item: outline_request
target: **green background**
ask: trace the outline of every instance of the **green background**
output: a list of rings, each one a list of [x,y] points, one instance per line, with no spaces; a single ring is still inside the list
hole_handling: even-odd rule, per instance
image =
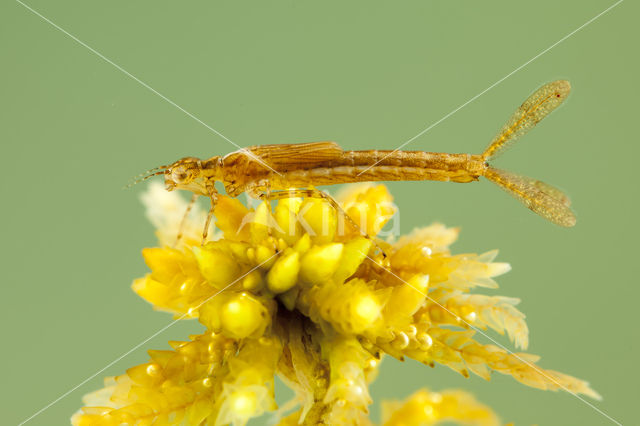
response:
[[[335,139],[347,149],[394,149],[613,4],[609,1],[391,1],[316,2],[296,0],[268,2],[60,1],[29,0],[31,7],[240,145]],[[17,424],[167,324],[171,317],[154,311],[130,291],[129,282],[147,272],[139,251],[156,243],[138,198],[145,185],[124,192],[121,188],[132,175],[188,155],[206,157],[230,152],[236,148],[13,0],[0,5],[0,86],[1,236],[1,424]],[[570,79],[574,90],[566,103],[496,164],[559,186],[571,194],[579,222],[574,229],[563,229],[543,221],[486,181],[467,185],[431,182],[389,184],[400,208],[402,233],[437,220],[463,229],[454,252],[480,252],[499,247],[499,260],[511,262],[514,271],[499,279],[500,290],[488,293],[520,297],[531,331],[530,352],[544,356],[540,365],[589,380],[605,400],[592,404],[624,424],[637,423],[638,372],[638,204],[635,180],[638,168],[638,6],[628,0],[497,85],[408,145],[408,149],[479,153],[516,107],[539,85],[560,78]],[[613,424],[571,394],[537,391],[498,374],[488,383],[477,377],[466,380],[441,365],[433,369],[414,363],[386,359],[371,392],[375,400],[406,397],[420,387],[468,389],[505,419],[519,424],[570,425]],[[166,349],[168,339],[182,339],[201,328],[195,322],[184,322],[157,336],[32,420],[33,425],[63,425],[81,404],[80,396],[100,386],[103,375],[115,375],[146,359],[146,348]],[[379,404],[371,407],[375,419],[379,416]]]

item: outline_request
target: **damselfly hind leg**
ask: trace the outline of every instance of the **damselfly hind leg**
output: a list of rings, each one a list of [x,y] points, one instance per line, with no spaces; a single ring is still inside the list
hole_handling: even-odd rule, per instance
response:
[[[374,238],[369,235],[351,218],[337,201],[327,193],[317,189],[312,188],[310,189],[297,189],[262,192],[252,192],[252,195],[263,200],[277,200],[281,199],[298,197],[315,198],[325,199],[338,213],[348,221],[350,225],[360,233],[364,237],[371,241],[376,248],[382,255],[385,260],[387,255],[383,248],[376,242]]]
[[[268,203],[269,211],[272,215],[272,207],[270,202],[275,198],[270,197],[272,193],[271,186],[269,180],[262,181],[262,185],[265,189],[263,194],[258,198]],[[267,232],[268,236],[272,239],[273,242],[274,252],[279,253],[278,245],[276,240],[273,236],[273,230],[272,226],[267,226]]]

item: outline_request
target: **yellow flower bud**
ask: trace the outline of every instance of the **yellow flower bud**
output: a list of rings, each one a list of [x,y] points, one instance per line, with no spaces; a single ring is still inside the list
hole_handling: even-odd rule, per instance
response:
[[[239,418],[246,419],[250,418],[256,410],[257,406],[257,401],[256,396],[253,392],[247,391],[237,391],[229,396],[229,403],[231,411]]]
[[[342,243],[334,243],[321,246],[316,246],[310,249],[302,258],[301,263],[300,276],[303,281],[312,284],[320,284],[330,279],[338,267],[344,247]]]
[[[187,256],[184,252],[175,249],[163,248],[145,248],[142,252],[146,264],[152,271],[152,276],[154,280],[165,283],[170,283],[176,275],[181,273],[181,266],[191,260]]]
[[[272,267],[277,258],[275,255],[275,247],[267,241],[265,245],[261,245],[257,246],[255,253],[255,262],[260,265],[261,270],[267,270]]]
[[[346,193],[338,198],[347,213],[361,229],[369,235],[374,236],[383,228],[385,224],[393,215],[397,209],[392,202],[393,198],[384,185],[378,185],[374,186],[366,185],[354,186]],[[351,226],[346,226],[345,231],[346,237],[351,237],[356,236],[359,231]]]
[[[225,334],[231,337],[240,339],[254,335],[261,335],[264,330],[271,320],[268,311],[265,306],[257,300],[246,293],[243,293],[228,300],[221,308],[220,319],[222,329]]]
[[[220,408],[215,424],[222,424],[245,425],[248,420],[252,417],[259,416],[267,410],[274,410],[274,404],[273,399],[267,386],[260,384],[240,385],[242,384],[225,384],[223,392],[224,401]]]
[[[325,244],[333,241],[337,227],[337,214],[336,210],[327,200],[315,198],[308,198],[303,201],[299,215],[304,229],[311,237],[312,241],[316,244]]]
[[[372,323],[379,317],[382,307],[376,298],[370,294],[363,294],[358,296],[354,302],[354,313],[357,319],[357,322],[367,325]]]
[[[363,237],[359,237],[345,244],[341,261],[333,276],[334,281],[339,282],[343,282],[354,273],[366,257],[372,246],[372,241]]]
[[[200,271],[209,284],[217,288],[223,288],[233,282],[238,276],[240,272],[240,268],[236,260],[229,254],[221,250],[212,247],[212,244],[208,244],[201,248],[194,248]]]
[[[275,293],[281,293],[286,291],[293,287],[297,283],[298,275],[300,268],[299,253],[293,250],[290,251],[290,252],[279,257],[267,274],[267,285],[270,290]]]
[[[248,225],[240,229],[242,221],[250,212],[238,199],[225,196],[219,196],[214,212],[216,219],[216,226],[223,231],[224,237],[226,239],[238,241],[248,241],[250,238],[249,233],[250,231]]]
[[[261,274],[258,270],[254,270],[242,279],[242,287],[247,290],[255,290],[259,288],[263,285],[263,278]]]
[[[391,322],[393,317],[398,318],[413,315],[423,304],[427,295],[429,280],[429,275],[417,274],[410,278],[407,283],[394,287],[385,307],[385,318],[388,317]]]
[[[146,363],[130,368],[126,370],[127,375],[137,384],[143,386],[150,387],[159,385],[164,379],[159,365],[154,363]]]
[[[221,308],[227,301],[236,296],[233,294],[224,292],[219,295],[210,299],[199,308],[199,315],[198,320],[209,330],[213,332],[219,332],[221,329]]]
[[[302,254],[306,253],[311,247],[312,243],[311,241],[311,237],[307,234],[306,233],[302,235],[302,236],[295,244],[292,248],[301,254]]]
[[[251,246],[244,242],[236,242],[230,241],[218,240],[213,243],[220,243],[215,247],[225,251],[226,251],[230,254],[235,258],[237,263],[251,263],[249,259],[247,254],[248,250]]]
[[[277,235],[285,241],[288,245],[292,245],[299,239],[303,232],[302,227],[297,217],[298,212],[302,203],[302,198],[289,198],[280,200],[275,208],[275,220],[279,228]]]
[[[314,322],[318,322],[322,319],[332,324],[335,329],[342,333],[357,334],[364,332],[374,326],[379,318],[390,289],[376,290],[364,280],[355,278],[345,283],[337,283],[330,281],[322,285],[318,285],[312,288],[309,295],[311,302],[309,316]]]

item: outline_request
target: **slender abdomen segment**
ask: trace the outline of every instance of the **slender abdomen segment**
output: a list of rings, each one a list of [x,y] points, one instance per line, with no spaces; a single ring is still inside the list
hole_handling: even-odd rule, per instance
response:
[[[480,156],[465,154],[451,154],[414,151],[346,151],[341,159],[319,167],[286,171],[281,176],[271,175],[269,179],[272,189],[283,189],[294,187],[325,185],[344,183],[375,181],[403,181],[407,180],[419,181],[424,180],[466,182],[477,180],[484,172],[486,165]]]

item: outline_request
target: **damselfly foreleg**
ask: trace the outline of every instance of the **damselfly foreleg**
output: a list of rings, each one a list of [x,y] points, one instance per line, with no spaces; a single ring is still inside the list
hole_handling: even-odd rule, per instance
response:
[[[186,222],[189,215],[198,197],[198,195],[197,194],[193,194],[185,212],[179,226],[175,244],[175,246],[178,246],[183,236],[184,230],[185,225],[186,227]]]
[[[211,221],[213,217],[218,198],[218,193],[214,186],[212,184],[206,188],[210,198],[211,206],[207,216],[204,227],[201,245],[205,245],[208,234]]]

